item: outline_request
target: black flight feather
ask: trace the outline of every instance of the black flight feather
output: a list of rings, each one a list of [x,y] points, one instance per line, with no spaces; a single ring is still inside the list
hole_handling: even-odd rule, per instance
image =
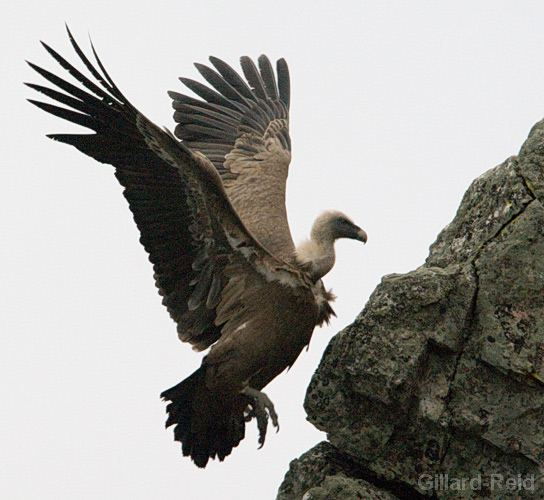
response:
[[[246,56],[240,57],[240,63],[245,77],[252,88],[254,93],[261,99],[266,100],[267,96],[264,83],[260,74],[252,59]]]
[[[273,69],[269,59],[265,55],[261,55],[258,59],[258,62],[262,77],[266,90],[267,96],[272,100],[276,100],[279,98],[277,88],[277,86]]]

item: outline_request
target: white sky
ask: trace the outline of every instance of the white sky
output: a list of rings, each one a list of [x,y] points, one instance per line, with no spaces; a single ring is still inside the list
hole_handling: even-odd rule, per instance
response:
[[[331,336],[353,320],[385,273],[406,272],[421,265],[439,230],[452,219],[464,192],[474,178],[518,151],[531,126],[544,116],[544,3],[536,1],[363,1],[343,2],[169,1],[157,2],[65,1],[31,2],[27,0],[4,5],[0,47],[2,74],[1,108],[3,165],[1,182],[0,245],[1,329],[0,498],[13,499],[273,499],[290,462],[325,437],[306,422],[302,404],[307,385]],[[198,75],[191,63],[215,55],[237,67],[239,55],[286,57],[292,77],[291,131],[294,154],[288,188],[291,228],[297,242],[306,236],[313,219],[322,209],[335,208],[346,212],[370,234],[367,246],[348,240],[337,245],[337,265],[324,281],[337,295],[337,317],[330,327],[316,330],[309,352],[304,352],[294,368],[266,388],[280,413],[281,431],[270,433],[264,448],[258,451],[255,424],[249,426],[246,438],[224,463],[213,462],[203,471],[182,456],[170,430],[164,431],[165,410],[158,394],[194,372],[201,358],[177,340],[175,328],[155,291],[151,268],[112,170],[67,146],[45,139],[45,133],[70,131],[74,128],[23,101],[37,96],[21,82],[44,83],[22,62],[25,58],[62,75],[63,71],[37,43],[41,38],[72,61],[77,61],[63,29],[65,20],[85,49],[89,32],[110,74],[132,102],[159,125],[173,126],[168,90],[181,90],[177,77]]]

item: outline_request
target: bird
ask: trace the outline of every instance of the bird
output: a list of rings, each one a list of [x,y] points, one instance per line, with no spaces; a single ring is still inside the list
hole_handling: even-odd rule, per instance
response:
[[[310,238],[296,247],[290,233],[285,204],[285,189],[291,155],[289,128],[290,82],[287,61],[279,58],[275,69],[264,54],[256,62],[245,56],[240,59],[243,77],[224,61],[210,56],[211,66],[194,64],[207,84],[188,78],[179,79],[194,95],[170,92],[176,125],[173,133],[154,124],[132,105],[112,80],[90,41],[94,63],[88,58],[66,25],[68,38],[83,68],[79,69],[42,41],[43,47],[72,78],[74,83],[32,63],[27,63],[52,86],[25,83],[55,103],[28,99],[44,111],[85,128],[93,133],[51,134],[46,137],[72,146],[99,162],[112,165],[140,233],[140,241],[149,256],[159,294],[176,326],[179,339],[206,353],[198,370],[160,395],[167,404],[166,427],[174,426],[174,439],[181,443],[182,454],[204,469],[211,458],[223,461],[245,437],[246,422],[257,421],[259,448],[264,444],[269,420],[279,430],[279,418],[271,400],[262,390],[278,375],[293,365],[303,349],[308,346],[315,327],[330,322],[334,297],[320,279],[332,269],[335,260],[334,241],[343,237],[367,243],[367,233],[340,211],[324,211],[312,226]]]

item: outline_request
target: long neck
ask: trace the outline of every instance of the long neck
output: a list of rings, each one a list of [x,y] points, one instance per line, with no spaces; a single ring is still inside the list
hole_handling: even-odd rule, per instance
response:
[[[297,259],[302,266],[307,269],[313,280],[318,280],[329,272],[333,267],[335,262],[334,239],[325,226],[315,224],[312,230],[310,239],[305,241],[297,247],[296,252]]]

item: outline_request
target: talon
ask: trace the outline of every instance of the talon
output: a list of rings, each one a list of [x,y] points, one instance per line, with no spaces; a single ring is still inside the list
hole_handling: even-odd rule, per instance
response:
[[[258,443],[260,444],[259,449],[264,445],[267,430],[268,420],[270,418],[277,432],[279,431],[279,419],[272,402],[266,394],[250,387],[245,387],[241,392],[252,398],[251,410],[248,408],[244,416],[246,422],[251,420],[252,418],[256,418],[259,435]]]

